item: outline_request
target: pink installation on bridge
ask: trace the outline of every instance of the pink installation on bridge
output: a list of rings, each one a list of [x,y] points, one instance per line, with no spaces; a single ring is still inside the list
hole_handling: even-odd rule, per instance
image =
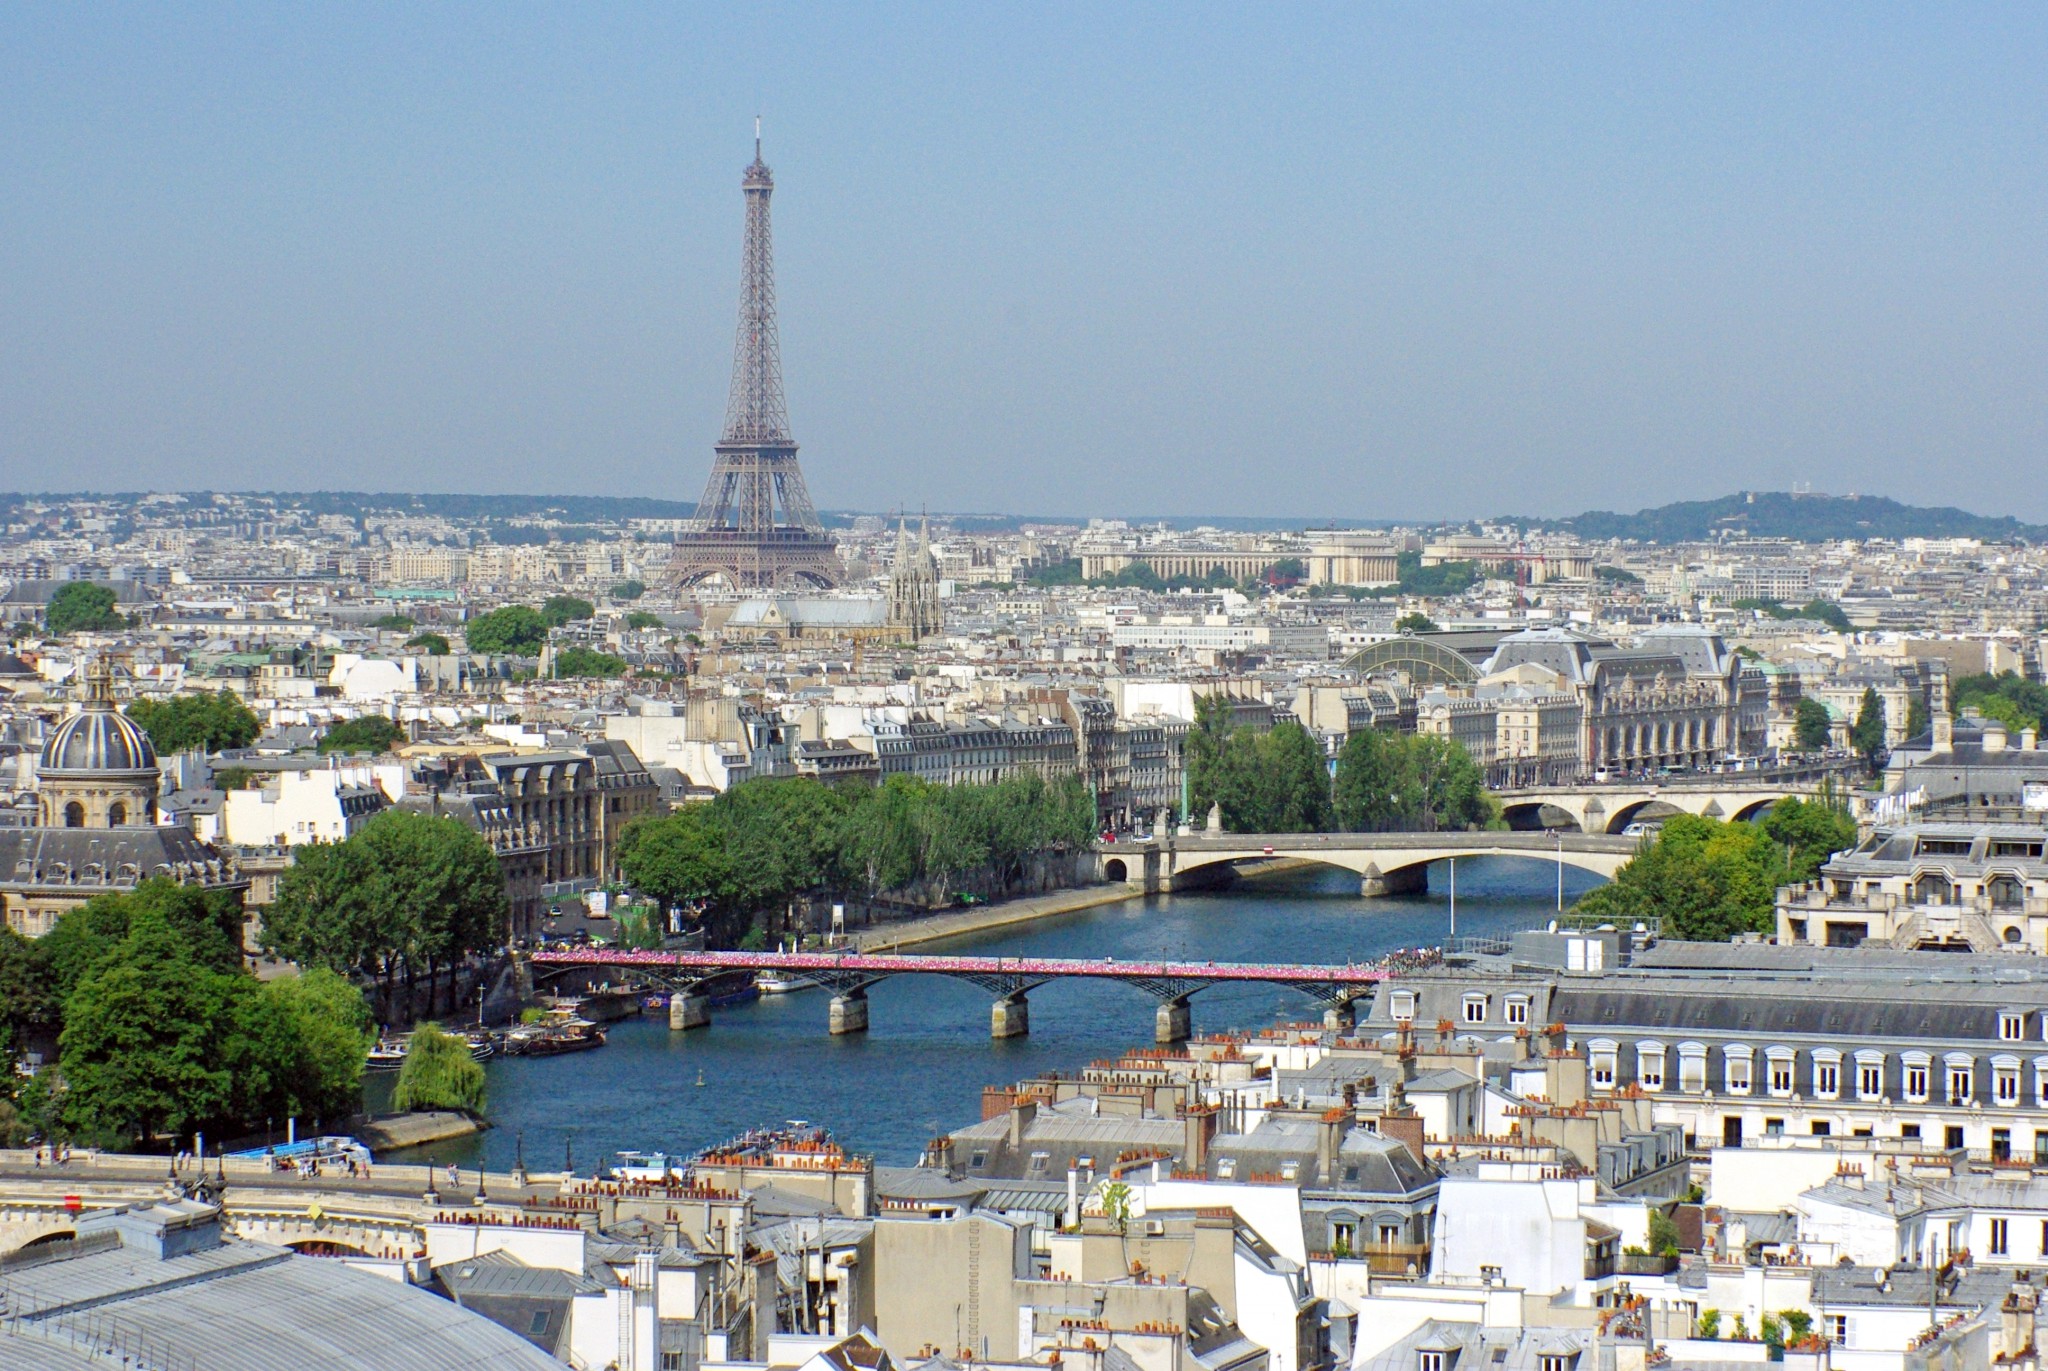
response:
[[[1435,950],[1396,954],[1370,963],[1341,965],[1233,963],[993,956],[717,951],[687,952],[590,949],[534,953],[534,963],[571,966],[614,966],[697,971],[861,972],[876,975],[927,973],[961,975],[1071,977],[1226,982],[1234,981],[1317,984],[1373,984],[1437,959]]]

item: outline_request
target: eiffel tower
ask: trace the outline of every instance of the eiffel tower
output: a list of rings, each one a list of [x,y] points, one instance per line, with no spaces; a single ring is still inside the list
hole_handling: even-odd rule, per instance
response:
[[[674,543],[668,570],[669,582],[684,587],[719,576],[737,589],[835,586],[845,575],[832,538],[825,533],[805,487],[787,417],[779,353],[769,208],[774,181],[762,158],[757,119],[755,160],[744,171],[745,229],[741,296],[733,372],[723,433],[714,450],[714,465],[694,517]]]

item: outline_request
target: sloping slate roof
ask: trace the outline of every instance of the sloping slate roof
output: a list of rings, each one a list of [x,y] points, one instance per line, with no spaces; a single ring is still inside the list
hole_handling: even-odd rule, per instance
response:
[[[1708,1033],[1847,1036],[1878,1039],[1920,1038],[1997,1039],[1999,1007],[2011,1000],[2015,987],[1940,985],[1872,985],[1859,997],[1844,987],[1757,985],[1748,994],[1679,985],[1625,988],[1558,987],[1552,998],[1552,1014],[1583,1031],[1634,1029]],[[2038,988],[2029,988],[2028,1001],[2040,998]]]
[[[187,883],[222,884],[234,879],[218,855],[184,827],[132,825],[115,828],[50,828],[0,829],[0,886],[53,882],[75,885],[86,890],[109,887],[126,888],[152,875],[167,874]],[[97,878],[88,878],[85,870],[96,862],[103,870]],[[122,868],[133,866],[134,874],[123,875]],[[68,880],[60,866],[72,874]]]

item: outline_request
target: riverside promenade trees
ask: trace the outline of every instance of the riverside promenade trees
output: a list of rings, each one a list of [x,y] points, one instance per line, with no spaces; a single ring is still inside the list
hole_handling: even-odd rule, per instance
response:
[[[1478,768],[1461,746],[1448,738],[1367,728],[1350,734],[1337,757],[1333,782],[1324,748],[1300,724],[1284,721],[1265,733],[1232,724],[1230,701],[1220,695],[1198,700],[1196,726],[1187,734],[1187,763],[1192,814],[1198,820],[1213,806],[1220,808],[1223,827],[1232,832],[1279,833],[1342,831],[1442,831],[1487,826],[1499,817]]]
[[[481,835],[455,819],[394,810],[380,814],[343,842],[300,846],[264,919],[265,949],[299,964],[382,979],[388,1006],[401,970],[410,990],[420,969],[433,973],[466,957],[503,946],[510,913],[497,858]]]
[[[853,892],[871,899],[893,891],[930,899],[966,890],[989,897],[1010,893],[1027,884],[1034,858],[1083,848],[1093,836],[1094,800],[1077,781],[1020,776],[989,785],[938,786],[899,775],[876,787],[832,786],[806,778],[745,781],[710,803],[638,821],[621,841],[620,866],[629,883],[666,904],[697,910],[713,945],[726,946],[766,937],[764,920],[795,897],[813,891]]]
[[[22,1115],[45,1133],[116,1147],[169,1143],[201,1130],[218,1139],[250,1132],[270,1118],[338,1118],[357,1109],[369,1033],[369,1013],[356,986],[323,970],[259,983],[222,931],[227,921],[214,895],[154,878],[130,892],[104,894],[65,915],[45,939],[10,941],[6,951],[8,1025],[16,1037],[55,1032],[59,1050],[56,1062],[25,1083],[8,1071],[0,1097],[18,1090]]]

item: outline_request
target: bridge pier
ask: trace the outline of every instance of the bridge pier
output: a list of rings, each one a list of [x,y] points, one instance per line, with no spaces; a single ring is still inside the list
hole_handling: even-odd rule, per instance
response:
[[[1192,1021],[1189,1001],[1184,997],[1163,1000],[1158,1007],[1155,1018],[1155,1039],[1159,1044],[1170,1045],[1188,1040],[1192,1033]]]
[[[829,1005],[828,1030],[833,1036],[867,1032],[869,1026],[868,1003],[864,989],[833,995]]]
[[[669,1026],[672,1031],[682,1031],[709,1026],[711,1022],[709,995],[700,989],[672,992],[668,1005]]]
[[[1428,887],[1428,872],[1426,863],[1417,863],[1388,873],[1382,873],[1376,864],[1369,865],[1361,878],[1360,895],[1364,898],[1379,898],[1396,895],[1427,893]]]
[[[1028,1000],[1022,992],[997,999],[992,1005],[991,1018],[991,1037],[998,1040],[1029,1035]]]

